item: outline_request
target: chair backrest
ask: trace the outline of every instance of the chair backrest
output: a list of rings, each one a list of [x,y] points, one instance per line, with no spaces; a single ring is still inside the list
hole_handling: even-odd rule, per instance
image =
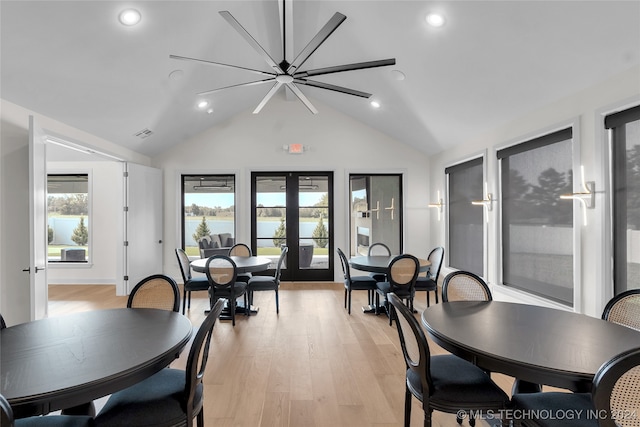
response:
[[[436,283],[437,283],[441,269],[443,261],[444,253],[444,247],[436,247],[429,253],[428,259],[431,263],[429,270],[428,277]]]
[[[237,268],[235,263],[229,256],[223,255],[216,255],[207,259],[205,267],[205,273],[211,286],[217,289],[222,289],[233,288],[237,278]]]
[[[345,283],[350,284],[351,280],[350,274],[350,270],[347,258],[343,251],[339,248],[337,248],[337,252],[339,256],[341,263]]]
[[[153,308],[169,310],[177,312],[179,311],[180,300],[179,289],[175,280],[168,276],[161,274],[155,274],[147,277],[141,280],[133,289],[128,297],[127,308]]]
[[[621,293],[614,297],[608,302],[603,311],[602,319],[638,330],[640,331],[640,289],[633,289]]]
[[[283,264],[289,249],[288,246],[283,246],[281,249],[281,253],[277,264],[275,273],[274,278],[276,283],[279,285],[281,274]]]
[[[430,372],[430,351],[427,339],[422,328],[413,314],[411,309],[403,304],[402,300],[393,292],[388,295],[388,300],[393,308],[390,315],[395,321],[401,346],[405,360],[407,369],[411,370],[415,375],[421,379],[423,393],[427,396],[431,394],[430,391],[433,390]]]
[[[190,262],[188,256],[185,251],[181,248],[176,248],[175,250],[179,265],[183,279],[183,283],[185,283],[192,278],[191,271]]]
[[[0,329],[2,329],[6,328],[6,324],[4,319],[0,313]]]
[[[478,276],[470,272],[462,271],[456,271],[447,275],[443,281],[442,294],[442,298],[444,302],[455,301],[492,301],[492,295],[488,285]]]
[[[0,426],[5,427],[13,427],[14,423],[14,418],[11,406],[10,405],[4,396],[0,394]]]
[[[185,372],[186,376],[185,390],[187,417],[188,420],[193,420],[193,414],[197,414],[202,408],[201,406],[194,407],[194,399],[197,404],[201,405],[204,399],[195,399],[195,397],[203,392],[203,388],[202,383],[208,358],[211,339],[213,328],[225,304],[224,300],[219,299],[215,304],[200,326],[192,343],[187,360]]]
[[[390,248],[385,244],[380,242],[376,242],[369,246],[368,253],[369,256],[390,256],[391,254]]]
[[[640,426],[640,420],[636,414],[640,406],[640,348],[635,348],[614,357],[600,367],[594,378],[592,392],[593,400],[599,419],[599,425],[603,427],[623,427]]]
[[[230,248],[229,252],[229,256],[237,256],[248,257],[252,256],[252,252],[248,245],[241,243],[237,243]]]
[[[408,254],[402,254],[395,257],[389,264],[387,274],[387,279],[390,284],[390,292],[398,294],[402,296],[409,295],[413,295],[415,284],[419,271],[419,261],[415,256]]]

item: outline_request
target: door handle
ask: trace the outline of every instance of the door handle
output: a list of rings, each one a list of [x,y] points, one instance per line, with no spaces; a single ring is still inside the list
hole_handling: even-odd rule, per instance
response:
[[[162,244],[162,240],[159,240],[158,243],[161,244]]]
[[[43,267],[41,268],[36,266],[35,269],[34,268],[36,275],[38,271],[45,270],[45,268]]]
[[[22,269],[23,272],[30,272],[30,267],[26,267],[28,268]]]
[[[37,274],[38,271],[45,270],[45,268],[43,267],[41,268],[36,266],[34,269],[35,273]],[[30,267],[26,267],[28,268],[22,269],[23,272],[30,272]]]

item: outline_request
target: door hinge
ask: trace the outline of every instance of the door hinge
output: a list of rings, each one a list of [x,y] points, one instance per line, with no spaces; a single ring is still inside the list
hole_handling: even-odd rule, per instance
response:
[[[129,176],[129,174],[126,170],[124,173],[123,171],[123,175],[125,178]]]
[[[129,209],[128,206],[124,206],[123,208],[124,212],[128,212]]]
[[[126,248],[129,244],[129,242],[128,241],[124,241],[124,245]]]
[[[129,276],[126,275],[123,277],[124,281],[128,281],[129,280]]]

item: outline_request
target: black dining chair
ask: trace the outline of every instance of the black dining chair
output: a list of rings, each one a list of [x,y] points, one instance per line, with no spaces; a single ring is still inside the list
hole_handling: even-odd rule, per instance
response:
[[[484,371],[471,363],[451,354],[431,355],[429,345],[424,332],[410,308],[404,305],[402,299],[394,293],[389,293],[388,298],[391,310],[391,316],[395,318],[400,342],[406,365],[404,420],[405,427],[410,426],[412,396],[421,401],[424,412],[424,427],[432,426],[432,414],[433,410],[461,415],[463,410],[467,415],[474,411],[498,411],[506,409],[510,403],[508,395],[498,386],[491,379]],[[509,420],[502,419],[503,426],[509,426]],[[471,426],[475,425],[475,418],[469,418]],[[458,423],[462,422],[462,417],[457,416]]]
[[[155,308],[179,312],[180,304],[180,297],[178,285],[173,278],[163,274],[156,274],[147,277],[138,282],[129,295],[127,303],[127,308]]]
[[[473,273],[465,271],[456,271],[447,275],[443,280],[442,293],[443,302],[456,301],[492,301],[492,295],[488,286],[484,280]]]
[[[369,246],[367,254],[369,256],[391,256],[391,251],[389,247],[385,244],[381,242],[375,242]],[[383,273],[377,273],[371,272],[373,273],[369,273],[369,276],[378,282],[386,281],[386,275]]]
[[[622,292],[611,299],[606,305],[602,314],[602,319],[640,331],[640,289],[633,289]]]
[[[197,417],[197,427],[204,427],[204,394],[203,379],[210,350],[210,345],[213,328],[224,306],[224,300],[218,300],[200,326],[190,348],[185,370],[167,368],[144,380],[126,389],[118,391],[111,395],[95,419],[95,427],[156,427],[193,426],[193,419]]]
[[[252,256],[252,252],[249,246],[243,243],[235,243],[230,249],[228,254],[229,256],[250,257]],[[249,272],[245,273],[239,273],[236,280],[247,283],[252,278],[252,274]]]
[[[206,276],[192,277],[191,270],[190,261],[185,251],[181,248],[176,248],[175,250],[183,280],[183,291],[182,310],[182,314],[185,314],[185,306],[190,309],[191,297],[191,292],[196,291],[208,291],[209,287],[209,282]]]
[[[351,276],[350,269],[346,256],[342,250],[339,247],[337,250],[341,263],[344,279],[344,306],[348,311],[349,316],[351,312],[351,294],[352,290],[366,290],[368,294],[368,303],[371,304],[373,303],[372,299],[373,295],[377,288],[377,281],[372,277],[368,275],[366,276]]]
[[[275,271],[273,276],[266,276],[258,275],[251,277],[247,285],[247,289],[249,305],[250,307],[253,303],[253,293],[256,291],[275,291],[276,313],[279,314],[279,291],[282,268],[288,252],[288,247],[284,245],[281,249],[281,253],[277,263]],[[250,313],[250,310],[246,311]]]
[[[0,329],[3,329],[7,327],[6,324],[6,323],[2,315],[0,313]]]
[[[593,378],[591,393],[544,392],[515,394],[512,398],[514,413],[526,414],[528,417],[519,417],[515,420],[515,426],[543,427],[628,427],[640,425],[637,413],[640,407],[640,348],[635,348],[615,356],[600,367]],[[536,416],[536,414],[553,414],[554,416]]]
[[[90,416],[68,415],[58,415],[34,416],[15,420],[12,409],[5,397],[0,394],[0,426],[5,427],[90,427],[94,426],[94,419]]]
[[[429,254],[428,259],[431,264],[426,276],[418,276],[416,280],[415,289],[417,291],[425,291],[426,297],[427,307],[430,307],[430,301],[429,292],[434,292],[436,305],[438,302],[438,280],[443,262],[444,252],[444,247],[436,247]]]
[[[415,292],[415,283],[419,270],[419,261],[415,256],[408,254],[402,254],[395,257],[389,264],[386,275],[387,281],[376,283],[376,306],[380,308],[380,296],[384,297],[384,306],[387,310],[390,326],[392,323],[392,316],[390,315],[388,301],[388,294],[393,293],[401,299],[406,301],[411,310],[413,310],[413,300]]]
[[[229,257],[225,255],[216,255],[207,259],[205,268],[205,272],[210,284],[209,292],[212,307],[214,302],[220,299],[227,299],[227,304],[232,321],[232,325],[235,326],[236,299],[241,296],[244,296],[245,307],[248,308],[246,291],[247,287],[247,283],[237,281],[237,268],[235,262]]]

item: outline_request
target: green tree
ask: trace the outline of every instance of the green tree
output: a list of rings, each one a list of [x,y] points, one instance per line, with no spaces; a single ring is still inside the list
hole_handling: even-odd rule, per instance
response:
[[[71,240],[75,242],[78,246],[85,246],[88,241],[88,230],[84,222],[84,217],[82,216],[78,225],[73,231],[71,238]]]
[[[312,235],[313,240],[319,248],[325,248],[328,243],[328,231],[323,221],[322,215],[320,217],[318,223]]]
[[[197,216],[201,215],[200,214],[200,207],[194,203],[192,203],[191,207],[191,211],[192,215]]]
[[[279,247],[284,244],[286,243],[286,226],[284,217],[281,217],[279,226],[278,227],[274,232],[273,241],[275,247]]]
[[[211,232],[207,224],[205,215],[204,217],[203,215],[202,220],[196,229],[195,233],[192,236],[195,241],[198,242],[202,237],[207,236],[211,234]]]
[[[53,242],[54,235],[54,231],[51,226],[48,225],[48,244],[51,244],[52,240]]]

